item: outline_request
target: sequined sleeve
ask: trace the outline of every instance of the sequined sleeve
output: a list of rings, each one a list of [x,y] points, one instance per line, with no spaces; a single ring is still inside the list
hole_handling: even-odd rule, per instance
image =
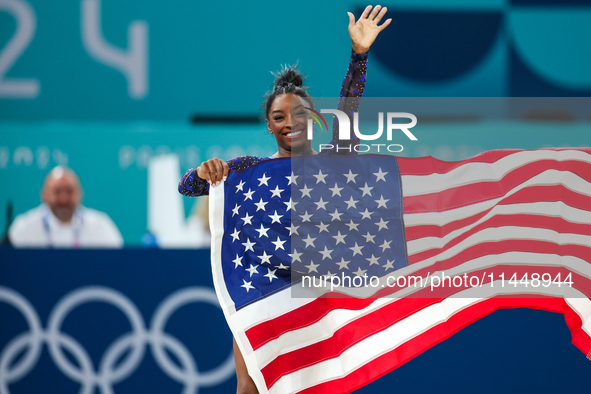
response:
[[[353,133],[353,113],[358,110],[361,98],[365,87],[366,79],[368,52],[359,54],[352,50],[348,70],[343,82],[340,94],[338,109],[346,113],[351,120],[351,138],[350,142],[346,142],[338,140],[338,121],[335,116],[333,126],[333,140],[329,143],[335,146],[339,145],[342,149],[324,150],[320,154],[357,154],[357,152],[351,147],[359,143],[359,138]]]
[[[189,197],[194,197],[209,194],[209,185],[207,181],[198,177],[196,167],[187,171],[181,178],[179,182],[178,189],[179,193]],[[250,156],[241,156],[227,161],[228,167],[235,171],[240,171],[248,168],[268,158],[265,158]]]
[[[178,189],[179,193],[189,197],[201,196],[202,195],[207,195],[209,191],[208,188],[208,182],[198,177],[196,168],[192,168],[187,171],[181,178],[179,182]]]

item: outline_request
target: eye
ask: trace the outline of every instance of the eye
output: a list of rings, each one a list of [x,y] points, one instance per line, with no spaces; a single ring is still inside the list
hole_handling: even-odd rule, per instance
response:
[[[283,119],[283,117],[282,116],[278,116],[274,118],[275,121],[279,121]]]

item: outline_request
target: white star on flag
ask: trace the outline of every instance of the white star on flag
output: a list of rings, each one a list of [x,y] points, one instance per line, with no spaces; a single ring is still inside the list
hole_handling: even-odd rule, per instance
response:
[[[300,189],[300,191],[302,194],[302,198],[306,197],[306,196],[311,198],[310,192],[314,189],[312,188],[308,188],[307,185],[304,185],[304,188]]]
[[[249,191],[244,194],[245,198],[245,200],[252,200],[252,195],[253,195],[255,191],[252,191],[249,187]]]
[[[272,190],[271,189],[272,197],[276,197],[281,198],[281,193],[285,190],[283,189],[279,189],[279,188],[277,185],[276,188]]]
[[[356,183],[355,178],[358,174],[353,174],[351,170],[349,170],[349,173],[344,175],[347,179],[347,183],[351,182]]]
[[[321,182],[325,184],[326,184],[325,178],[326,178],[328,174],[323,174],[321,169],[318,173],[317,175],[313,175],[317,180],[316,182],[317,184]]]
[[[258,186],[262,186],[264,184],[265,186],[269,186],[268,185],[267,181],[271,179],[271,177],[266,177],[266,174],[263,174],[263,177],[257,179],[260,181]]]
[[[254,204],[257,206],[257,210],[256,211],[262,210],[265,211],[265,206],[267,203],[268,202],[264,202],[262,198],[261,198],[259,202]]]
[[[381,180],[385,182],[386,182],[385,177],[388,173],[389,172],[382,172],[382,170],[380,167],[378,173],[374,173],[373,175],[375,175],[377,179],[376,178],[376,182],[380,181]]]

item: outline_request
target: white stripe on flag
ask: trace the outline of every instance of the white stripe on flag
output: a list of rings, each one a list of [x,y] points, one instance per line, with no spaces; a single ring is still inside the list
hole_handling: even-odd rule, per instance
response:
[[[268,392],[272,394],[294,393],[321,383],[343,377],[356,369],[395,348],[435,326],[446,321],[456,313],[477,304],[482,301],[500,294],[541,294],[552,296],[562,296],[564,288],[552,287],[541,290],[524,287],[518,287],[519,292],[511,290],[499,291],[500,284],[488,292],[485,297],[473,298],[469,296],[479,290],[473,288],[463,291],[462,298],[448,298],[441,302],[430,306],[419,311],[382,331],[367,338],[344,351],[339,357],[317,363],[312,366],[296,371],[279,379]],[[576,290],[571,288],[568,292],[570,297],[581,299],[585,308],[591,307],[591,301],[584,299],[584,295]]]
[[[587,153],[574,150],[555,151],[549,150],[539,150],[535,151],[521,151],[514,153],[495,162],[493,167],[490,163],[469,162],[443,174],[417,175],[402,175],[404,196],[412,196],[440,192],[452,188],[477,182],[496,181],[502,179],[504,175],[515,169],[519,168],[539,160],[555,160],[559,161],[574,160],[591,163],[591,156]]]
[[[410,293],[420,290],[411,288],[404,291],[400,291],[387,298],[376,299],[372,304],[361,310],[353,311],[340,309],[332,310],[319,321],[311,325],[284,334],[280,337],[267,343],[255,351],[258,359],[262,360],[260,367],[264,367],[273,358],[281,354],[319,342],[331,336],[340,327],[382,307],[398,300]],[[563,265],[571,267],[573,271],[591,280],[591,266],[583,260],[569,256],[564,257],[540,253],[536,254],[524,252],[512,252],[491,256],[485,256],[462,264],[444,272],[446,276],[462,275],[466,272],[471,272],[499,265],[531,265],[532,261],[536,261],[536,267],[555,267],[558,259],[562,259]],[[489,292],[491,287],[496,286],[507,291],[513,289],[521,295],[521,289],[507,283],[503,286],[497,281],[492,284],[487,283],[481,288],[473,289],[480,296]],[[568,297],[572,288],[567,285],[563,285],[553,290],[552,294],[557,296]],[[463,292],[459,292],[454,298],[465,296]],[[273,300],[264,300],[271,304]],[[504,281],[510,281],[509,276]],[[477,289],[482,289],[481,294]],[[434,276],[438,273],[430,273]]]

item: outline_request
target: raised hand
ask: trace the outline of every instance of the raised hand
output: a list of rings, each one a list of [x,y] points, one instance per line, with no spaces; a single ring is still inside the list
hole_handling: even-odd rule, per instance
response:
[[[362,53],[367,52],[375,40],[378,34],[390,24],[391,18],[386,20],[384,23],[378,26],[379,23],[387,11],[386,7],[382,8],[379,4],[372,10],[372,6],[367,6],[359,19],[355,23],[355,18],[352,13],[348,12],[349,20],[348,30],[353,44],[353,50],[357,53]]]

